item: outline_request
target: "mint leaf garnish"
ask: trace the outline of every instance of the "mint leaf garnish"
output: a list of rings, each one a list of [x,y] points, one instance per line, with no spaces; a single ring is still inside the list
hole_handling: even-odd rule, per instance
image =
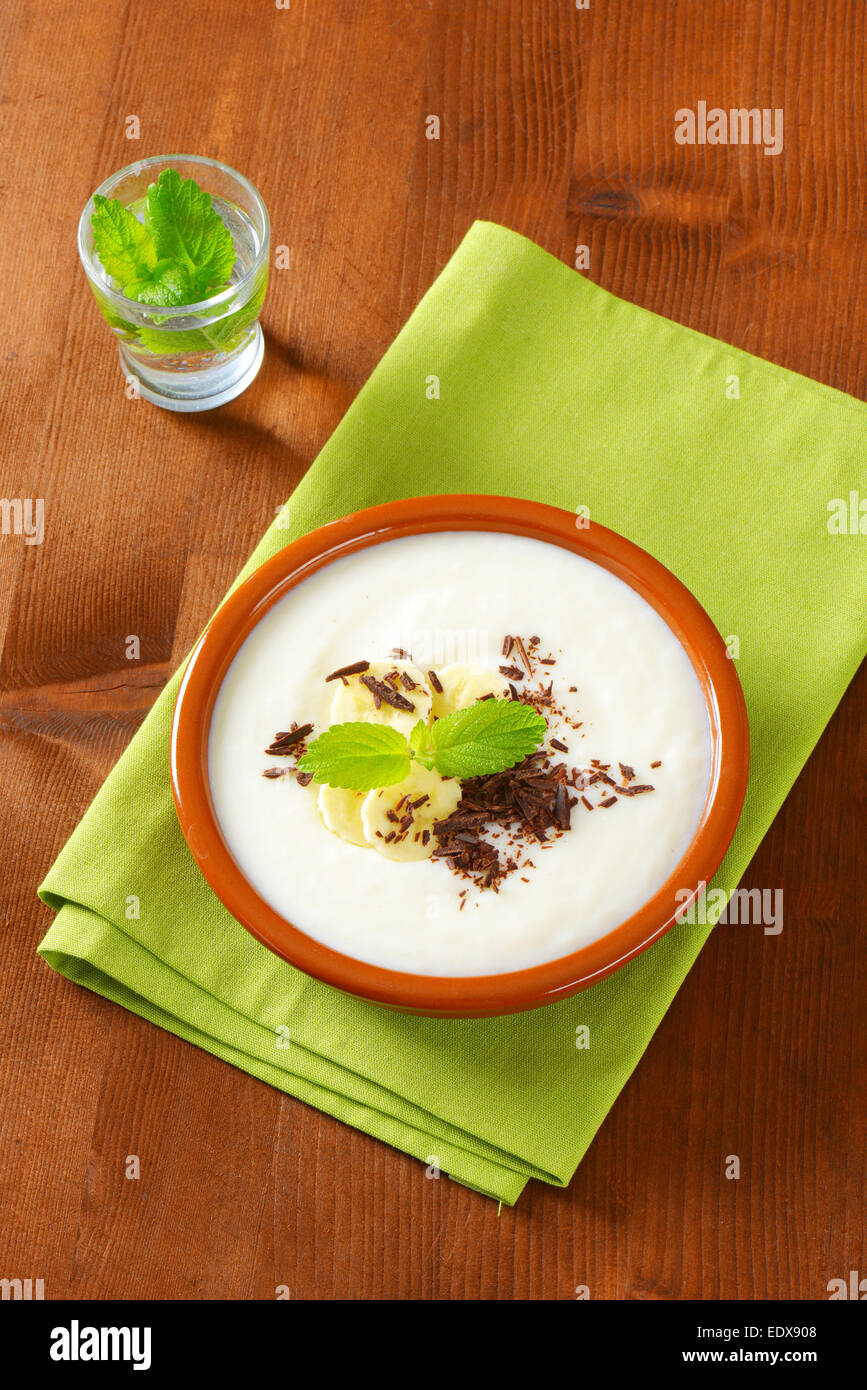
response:
[[[429,769],[434,769],[434,750],[431,735],[431,728],[423,720],[419,720],[410,732],[409,745],[412,756]]]
[[[310,745],[297,765],[304,772],[312,772],[315,781],[336,787],[362,791],[391,785],[404,779],[409,774],[411,762],[407,740],[399,730],[387,725],[362,722],[347,722],[331,726]]]
[[[161,173],[156,183],[149,186],[146,203],[146,224],[160,258],[171,258],[185,267],[190,277],[191,287],[197,298],[203,298],[227,282],[235,261],[235,250],[231,235],[213,207],[211,195],[203,191],[194,179],[182,179],[176,170],[168,169]]]
[[[213,207],[211,195],[203,191],[193,179],[183,179],[176,170],[168,169],[149,187],[145,203],[144,226],[121,201],[95,195],[92,222],[95,250],[106,273],[121,285],[124,296],[137,302],[162,307],[197,303],[227,286],[236,257],[232,236]]]
[[[159,258],[149,231],[120,201],[107,199],[98,193],[94,198],[95,209],[91,219],[95,250],[106,273],[123,285],[139,279],[148,279]]]
[[[547,726],[545,718],[521,702],[491,699],[477,702],[434,722],[431,727],[418,720],[408,739],[393,726],[353,721],[332,726],[313,742],[299,762],[300,770],[313,773],[314,781],[361,792],[395,784],[408,776],[413,759],[444,777],[464,779],[502,771],[524,760],[543,740]]]
[[[518,763],[534,751],[544,737],[547,726],[545,718],[521,702],[505,699],[493,699],[479,701],[434,722],[431,731],[436,769],[442,776],[464,779],[499,772]]]
[[[158,306],[176,306],[194,302],[200,295],[192,289],[189,273],[186,268],[169,258],[157,262],[149,278],[141,278],[128,283],[124,289],[124,296],[142,303]]]

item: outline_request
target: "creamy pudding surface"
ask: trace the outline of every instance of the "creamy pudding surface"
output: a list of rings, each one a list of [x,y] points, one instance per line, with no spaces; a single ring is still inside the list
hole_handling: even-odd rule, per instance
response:
[[[711,772],[711,736],[705,696],[687,655],[667,625],[634,590],[601,567],[556,545],[492,532],[438,532],[376,544],[330,564],[297,586],[270,609],[239,649],[218,693],[210,728],[208,766],[215,812],[229,849],[247,879],[271,907],[308,935],[345,954],[390,969],[437,976],[504,974],[565,956],[609,932],[641,907],[673,872],[692,839],[704,808]],[[517,868],[486,889],[438,857],[401,862],[326,829],[315,785],[300,786],[286,759],[266,753],[277,732],[312,723],[311,741],[332,724],[336,688],[347,709],[357,686],[324,679],[330,672],[366,660],[376,672],[398,651],[425,675],[445,668],[490,671],[497,699],[508,691],[508,671],[525,670],[514,636],[530,653],[529,668],[513,688],[548,699],[545,756],[569,769],[569,829],[543,844],[523,844]],[[495,826],[493,844],[508,856],[508,834]]]

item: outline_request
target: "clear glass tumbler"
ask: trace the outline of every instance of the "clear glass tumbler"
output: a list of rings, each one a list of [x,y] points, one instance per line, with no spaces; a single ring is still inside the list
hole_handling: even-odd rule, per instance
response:
[[[89,199],[79,222],[78,243],[80,258],[100,310],[117,337],[122,370],[145,399],[170,410],[188,412],[207,410],[237,397],[257,375],[264,354],[264,338],[258,321],[267,286],[270,250],[270,224],[267,209],[258,191],[248,180],[228,166],[208,158],[186,155],[173,155],[139,160],[109,177],[96,192],[120,201],[138,215],[148,188],[164,169],[174,169],[184,178],[193,178],[212,198],[213,205],[232,236],[237,256],[228,287],[198,303],[173,307],[158,307],[128,300],[104,270],[94,250],[91,220],[95,195]]]

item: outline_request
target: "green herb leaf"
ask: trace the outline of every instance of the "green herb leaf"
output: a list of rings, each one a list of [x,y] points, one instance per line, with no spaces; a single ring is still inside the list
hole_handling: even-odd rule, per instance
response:
[[[315,781],[360,792],[392,785],[408,777],[413,759],[444,776],[464,779],[499,772],[524,760],[543,740],[547,727],[545,718],[521,702],[491,699],[477,702],[427,726],[421,719],[414,725],[408,741],[400,731],[389,725],[361,722],[334,724],[314,741],[299,761],[300,770],[312,773]]]
[[[431,729],[436,770],[443,776],[463,779],[499,772],[518,763],[534,751],[544,737],[547,726],[545,718],[530,707],[518,701],[496,699],[479,701],[436,721]]]
[[[107,199],[98,193],[94,198],[95,207],[91,220],[95,250],[106,273],[123,286],[140,279],[148,279],[159,258],[149,231],[120,201]]]
[[[194,304],[226,286],[236,258],[232,236],[213,207],[211,196],[203,191],[193,179],[182,179],[176,170],[164,170],[147,192],[144,226],[122,202],[95,195],[92,219],[95,251],[108,275],[121,284],[125,296],[138,302],[161,307]]]
[[[227,283],[235,261],[235,250],[231,235],[212,205],[211,195],[203,191],[194,179],[183,179],[176,170],[167,169],[160,174],[157,182],[148,188],[146,206],[146,223],[159,257],[172,259],[185,266],[189,274],[192,291],[199,300]]]
[[[347,722],[332,726],[321,734],[308,748],[298,765],[302,771],[312,773],[315,781],[337,787],[360,791],[389,786],[402,780],[410,773],[411,761],[407,740],[400,731],[388,725],[362,722]]]
[[[132,281],[124,286],[124,294],[129,298],[145,304],[160,306],[176,306],[194,302],[197,294],[192,290],[189,273],[185,267],[168,258],[157,263],[149,277]]]
[[[410,732],[409,745],[412,756],[430,770],[434,765],[434,749],[431,734],[431,728],[423,720],[419,720]]]

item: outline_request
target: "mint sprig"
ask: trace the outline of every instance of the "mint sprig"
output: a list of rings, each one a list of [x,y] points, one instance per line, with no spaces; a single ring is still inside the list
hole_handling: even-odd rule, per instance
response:
[[[437,720],[430,727],[420,720],[413,728],[408,739],[392,726],[354,721],[331,726],[310,745],[298,764],[301,771],[311,773],[315,782],[358,791],[365,791],[394,784],[407,778],[413,760],[445,777],[463,779],[497,773],[517,764],[534,751],[544,737],[547,726],[544,717],[525,704],[510,700],[484,700]]]
[[[528,706],[516,700],[481,700],[435,721],[430,730],[433,747],[433,766],[442,776],[463,779],[500,772],[520,762],[533,751],[544,738],[547,727],[545,718]]]
[[[331,726],[310,745],[298,765],[303,772],[312,772],[315,781],[336,787],[362,791],[391,785],[402,780],[409,774],[411,761],[407,741],[400,731],[390,726],[364,722],[347,722]]]
[[[166,169],[148,189],[144,211],[144,224],[122,202],[95,194],[92,218],[94,248],[107,274],[121,285],[123,293],[132,300],[161,307],[196,303],[225,287],[235,262],[235,247],[230,233],[213,207],[211,195],[203,191],[194,179],[183,179],[176,170]]]
[[[174,306],[179,304],[196,302],[187,269],[169,258],[157,262],[149,276],[138,277],[124,286],[124,293],[126,297],[142,303],[158,306]]]
[[[161,173],[156,183],[149,187],[146,201],[145,222],[160,258],[168,258],[186,269],[192,289],[200,299],[227,282],[235,261],[235,250],[231,235],[213,207],[211,195],[203,191],[193,179],[183,179],[176,170],[168,169]]]
[[[95,209],[91,219],[96,250],[105,272],[124,286],[137,279],[147,280],[159,259],[149,231],[119,200],[110,200],[97,193],[94,198]]]

